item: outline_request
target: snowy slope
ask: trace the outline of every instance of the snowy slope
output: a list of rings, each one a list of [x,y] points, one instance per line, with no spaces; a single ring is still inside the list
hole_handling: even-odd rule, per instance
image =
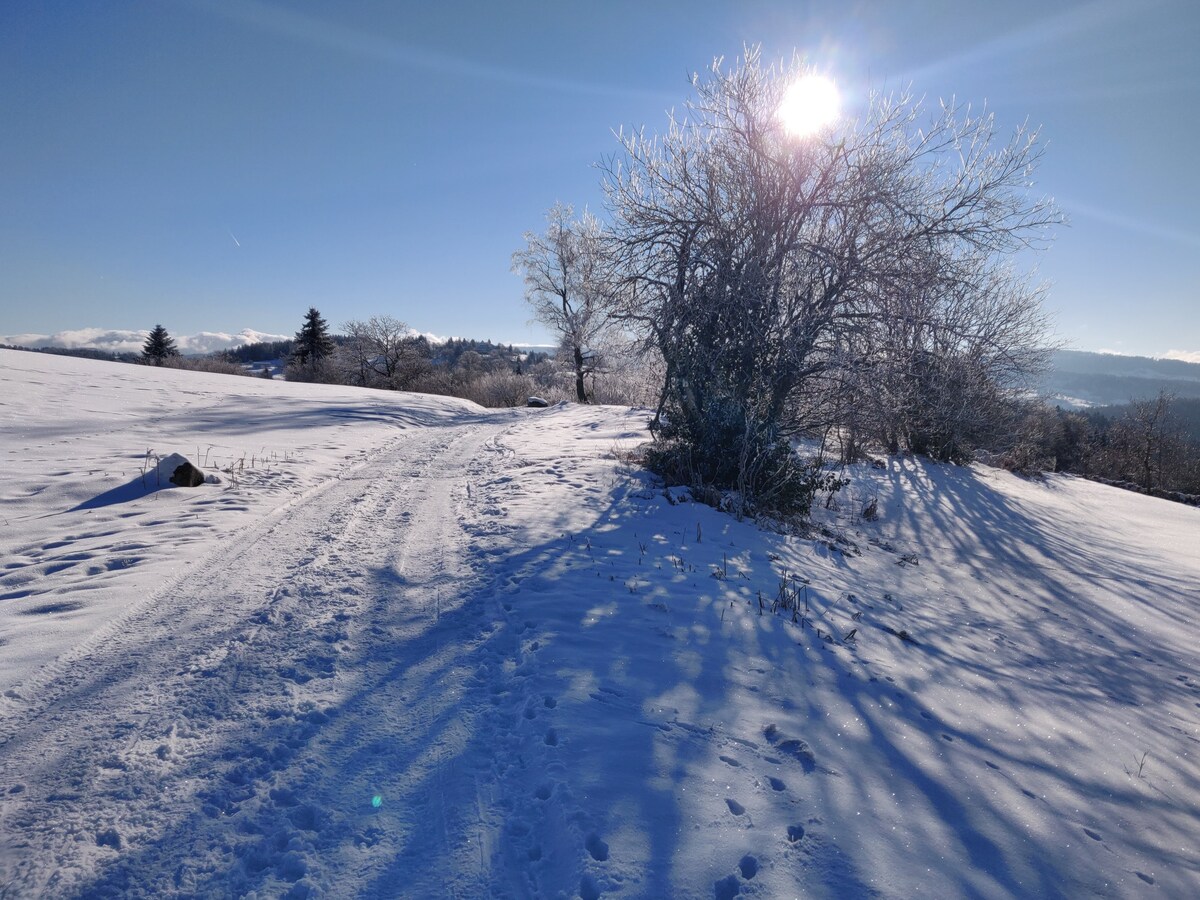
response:
[[[212,550],[214,542],[284,504],[301,501],[312,488],[353,468],[411,429],[453,421],[482,412],[474,403],[409,394],[401,406],[395,394],[327,386],[307,386],[0,350],[0,613],[0,694],[76,642],[91,637]],[[162,457],[177,451],[225,480],[223,489],[165,490],[146,474],[148,450]]]
[[[1073,479],[1022,480],[998,471],[934,467],[906,458],[859,469],[824,521],[840,543],[774,535],[662,490],[613,455],[644,437],[645,415],[631,410],[568,407],[491,412],[455,400],[169,372],[0,351],[0,491],[4,530],[0,545],[0,892],[7,896],[684,897],[1196,896],[1200,891],[1196,585],[1200,583],[1200,511]],[[148,491],[138,477],[146,447],[190,453],[195,444],[221,462],[254,454],[236,483]],[[866,523],[855,513],[876,496],[881,519]],[[772,610],[782,587],[800,611]]]

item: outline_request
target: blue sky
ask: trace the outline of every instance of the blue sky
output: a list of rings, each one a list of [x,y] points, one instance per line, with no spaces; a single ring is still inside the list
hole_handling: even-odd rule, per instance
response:
[[[524,343],[545,340],[544,331],[530,324],[509,256],[555,200],[602,206],[596,161],[617,149],[612,130],[623,125],[662,130],[667,110],[689,97],[688,74],[759,42],[768,58],[800,51],[837,79],[850,105],[872,87],[989,104],[1005,132],[1029,117],[1049,143],[1037,187],[1056,198],[1071,221],[1039,261],[1060,336],[1076,348],[1151,355],[1200,354],[1200,124],[1200,5],[1191,0],[1102,0],[1080,3],[966,2],[477,2],[449,3],[150,0],[113,3],[13,2],[0,6],[0,335],[86,328],[146,329],[161,321],[171,332],[230,331],[295,332],[308,305],[317,306],[332,324],[376,314],[394,315],[421,331]]]

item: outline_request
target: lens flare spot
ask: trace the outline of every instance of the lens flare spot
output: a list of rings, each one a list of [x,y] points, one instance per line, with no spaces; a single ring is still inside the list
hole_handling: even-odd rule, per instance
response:
[[[377,809],[382,806],[383,799],[381,795],[376,794],[371,798],[371,803],[372,807]]]

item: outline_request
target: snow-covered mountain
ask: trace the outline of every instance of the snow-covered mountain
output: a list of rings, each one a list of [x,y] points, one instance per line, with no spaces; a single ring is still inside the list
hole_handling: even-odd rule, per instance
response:
[[[644,411],[580,406],[491,411],[449,398],[276,382],[0,350],[0,893],[24,897],[772,897],[1200,897],[1199,623],[1200,510],[1064,476],[1027,481],[998,470],[942,467],[899,456],[850,470],[851,485],[818,511],[825,531],[810,538],[761,530],[659,486],[616,454],[645,438]],[[223,481],[179,489],[154,479],[155,459],[177,450]],[[860,513],[874,499],[878,520]]]
[[[0,336],[0,344],[32,348],[92,349],[115,353],[140,353],[150,330],[121,330],[93,328],[58,331],[52,335],[38,334],[21,334]],[[288,340],[292,335],[270,334],[247,328],[235,334],[220,332],[201,332],[189,335],[172,335],[180,352],[186,354],[204,354],[254,343]]]
[[[49,348],[98,350],[110,353],[141,353],[150,330],[131,330],[84,328],[57,332],[51,335],[31,334],[0,335],[0,344],[33,349]],[[273,334],[246,328],[235,334],[223,332],[200,332],[188,335],[172,335],[180,352],[186,355],[201,355],[257,343],[291,340],[294,334]],[[446,338],[431,332],[421,332],[410,328],[409,333],[415,337],[422,337],[434,344],[445,342]]]

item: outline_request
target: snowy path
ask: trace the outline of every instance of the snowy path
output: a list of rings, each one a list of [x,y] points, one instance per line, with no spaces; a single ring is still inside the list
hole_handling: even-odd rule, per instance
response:
[[[475,783],[485,772],[463,771],[483,694],[470,691],[476,646],[487,639],[486,611],[469,601],[474,578],[458,508],[466,499],[466,474],[497,433],[497,425],[415,429],[390,451],[232,542],[82,657],[71,661],[30,707],[0,723],[0,779],[13,786],[0,811],[0,882],[11,895],[145,895],[303,892],[306,875],[358,896],[441,893],[476,895],[482,873]]]

